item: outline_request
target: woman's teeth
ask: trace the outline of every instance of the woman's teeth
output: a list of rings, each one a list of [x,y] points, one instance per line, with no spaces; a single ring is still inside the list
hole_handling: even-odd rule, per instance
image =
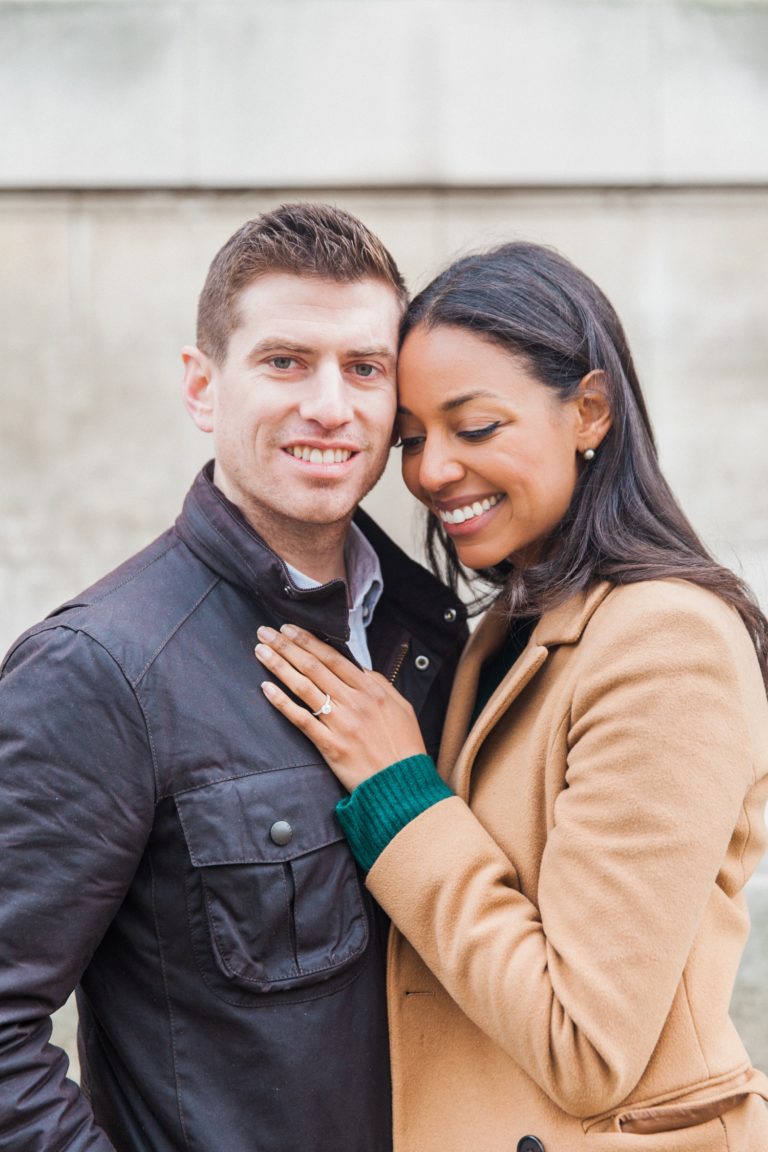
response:
[[[448,511],[444,510],[438,510],[439,519],[446,524],[461,524],[473,519],[488,511],[497,504],[503,497],[501,493],[466,506]]]
[[[298,459],[314,464],[332,464],[346,462],[351,456],[353,451],[339,448],[322,450],[304,445],[296,445],[286,449],[287,453]]]

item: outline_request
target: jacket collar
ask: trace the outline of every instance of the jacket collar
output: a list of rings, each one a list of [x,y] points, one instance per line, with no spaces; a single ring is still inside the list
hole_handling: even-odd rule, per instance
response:
[[[310,630],[338,647],[345,644],[349,637],[346,583],[340,578],[310,589],[299,589],[291,580],[284,562],[253,529],[240,511],[213,483],[213,464],[212,460],[199,473],[186,498],[176,526],[180,538],[206,565],[228,582],[245,590],[257,598],[277,624],[291,622]],[[377,552],[381,566],[385,595],[410,621],[429,620],[431,630],[441,625],[451,643],[466,618],[466,610],[452,593],[418,564],[405,555],[365,513],[358,509],[353,519]]]
[[[474,707],[481,668],[486,659],[500,648],[508,629],[508,621],[500,597],[486,614],[468,642],[454,682],[441,746],[438,768],[459,796],[467,797],[471,770],[479,748],[496,723],[499,717],[520,694],[544,664],[551,649],[561,645],[577,643],[596,609],[613,587],[610,583],[603,581],[545,613],[535,627],[527,645],[508,674],[497,687],[470,729],[469,721]]]

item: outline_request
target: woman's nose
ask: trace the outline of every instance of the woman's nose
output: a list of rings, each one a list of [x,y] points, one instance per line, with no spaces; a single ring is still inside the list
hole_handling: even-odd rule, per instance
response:
[[[453,483],[463,478],[465,470],[458,458],[448,450],[448,446],[441,442],[433,442],[431,446],[428,439],[424,444],[419,461],[419,483],[424,490],[431,493],[436,493]]]

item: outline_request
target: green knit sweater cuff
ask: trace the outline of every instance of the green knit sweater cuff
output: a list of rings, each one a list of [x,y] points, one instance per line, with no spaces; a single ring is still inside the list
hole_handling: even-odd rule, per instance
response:
[[[339,821],[353,853],[361,868],[367,872],[387,845],[407,823],[431,806],[453,794],[439,775],[432,758],[425,754],[419,754],[394,763],[370,777],[355,788],[351,795],[338,802],[336,809]]]

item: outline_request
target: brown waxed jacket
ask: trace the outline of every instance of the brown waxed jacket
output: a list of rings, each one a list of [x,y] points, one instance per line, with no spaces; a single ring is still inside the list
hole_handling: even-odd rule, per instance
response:
[[[395,1152],[529,1152],[764,1152],[768,1147],[768,1078],[754,1070],[727,1012],[749,924],[742,888],[765,847],[764,807],[768,796],[768,704],[751,642],[737,614],[712,594],[679,580],[614,587],[605,583],[543,616],[515,665],[466,735],[482,660],[499,645],[505,622],[491,611],[470,640],[453,688],[439,768],[456,793],[411,821],[388,845],[369,873],[368,886],[399,928],[390,938],[388,983],[393,1081]]]

